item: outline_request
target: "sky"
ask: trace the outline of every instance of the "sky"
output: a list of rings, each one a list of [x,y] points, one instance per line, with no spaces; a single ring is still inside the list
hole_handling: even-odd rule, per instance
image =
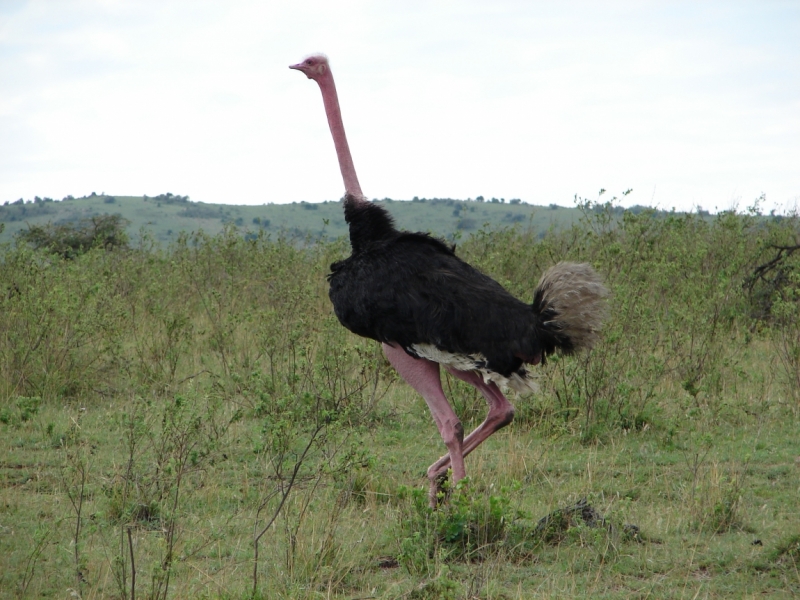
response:
[[[572,206],[574,197],[607,199],[633,189],[620,203],[683,210],[743,210],[764,193],[763,210],[791,211],[800,204],[800,1],[611,1],[459,0],[455,1],[279,0],[0,0],[0,204],[20,198],[175,193],[203,202],[245,204],[335,200],[343,195],[343,186],[317,85],[287,66],[316,51],[328,54],[336,81],[349,142],[363,191],[369,198],[517,198],[533,204]]]

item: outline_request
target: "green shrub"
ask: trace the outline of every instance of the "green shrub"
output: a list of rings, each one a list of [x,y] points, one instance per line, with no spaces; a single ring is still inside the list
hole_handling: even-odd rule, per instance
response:
[[[128,221],[120,215],[112,215],[106,214],[83,219],[76,223],[50,224],[42,226],[32,226],[18,234],[18,242],[30,244],[33,248],[47,251],[67,259],[71,259],[95,247],[103,248],[108,250],[128,247],[128,237],[125,231]]]

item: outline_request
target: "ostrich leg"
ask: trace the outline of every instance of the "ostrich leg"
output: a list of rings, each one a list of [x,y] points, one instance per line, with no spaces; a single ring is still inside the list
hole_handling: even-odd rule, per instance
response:
[[[464,439],[462,448],[463,458],[469,454],[494,433],[511,422],[514,416],[514,407],[502,393],[494,382],[487,383],[475,372],[460,371],[452,368],[446,367],[448,371],[454,376],[477,388],[489,403],[489,411],[485,420]],[[441,482],[446,475],[451,463],[449,454],[442,457],[428,468],[428,476],[433,481]]]
[[[464,456],[462,448],[463,442],[463,427],[442,390],[438,363],[423,359],[417,359],[410,356],[403,350],[384,343],[383,350],[390,362],[404,380],[416,390],[426,401],[443,440],[449,452],[444,472],[452,466],[454,484],[465,476]],[[434,465],[427,470],[430,483],[430,501],[432,507],[436,507],[442,468],[434,471]]]

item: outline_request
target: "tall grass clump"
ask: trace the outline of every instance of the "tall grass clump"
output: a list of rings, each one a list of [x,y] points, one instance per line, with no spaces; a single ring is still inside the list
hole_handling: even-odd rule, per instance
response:
[[[784,257],[782,268],[781,285],[775,289],[772,296],[771,315],[773,322],[773,338],[779,359],[785,385],[795,402],[800,402],[800,253],[793,253]],[[800,249],[799,243],[795,248]]]
[[[48,402],[59,399],[75,399],[102,394],[112,371],[110,356],[113,352],[109,347],[122,333],[118,328],[118,300],[113,288],[117,276],[114,270],[115,254],[92,250],[74,262],[20,247],[6,252],[0,265],[3,292],[0,296],[0,393],[4,398],[23,397],[38,397]]]

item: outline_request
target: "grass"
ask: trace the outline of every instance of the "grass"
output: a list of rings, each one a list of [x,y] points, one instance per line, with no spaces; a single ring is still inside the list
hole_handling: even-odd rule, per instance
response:
[[[469,560],[449,560],[440,546],[419,558],[416,568],[392,562],[406,550],[413,500],[397,491],[403,486],[421,490],[425,467],[442,449],[424,406],[404,386],[396,385],[382,402],[380,420],[362,438],[373,454],[370,464],[316,491],[310,515],[298,523],[303,497],[298,495],[288,508],[286,522],[276,523],[264,552],[265,597],[398,598],[402,597],[439,598],[661,597],[790,597],[800,591],[796,551],[781,550],[797,536],[796,423],[776,397],[754,407],[744,404],[722,422],[704,413],[668,436],[657,429],[613,436],[605,443],[586,447],[577,432],[544,433],[525,427],[512,427],[496,436],[469,459],[469,492],[479,499],[492,494],[505,495],[518,519],[514,526],[530,535],[536,519],[585,495],[602,514],[618,522],[637,524],[646,542],[617,540],[600,530],[572,531],[560,544],[525,547],[525,533],[516,540],[522,549],[500,544]],[[113,574],[114,486],[126,461],[119,419],[123,406],[45,408],[17,427],[4,429],[2,440],[2,553],[2,587],[7,598],[19,591],[26,568],[32,572],[24,596],[62,596],[77,587],[71,550],[76,514],[67,497],[76,480],[65,449],[72,427],[83,430],[90,484],[86,490],[81,555],[83,597],[106,597],[118,593]],[[260,424],[246,418],[232,426],[223,456],[190,475],[181,512],[171,595],[175,597],[242,597],[248,588],[242,581],[252,562],[253,500],[265,474],[253,460],[252,440]],[[163,550],[164,516],[149,514],[133,518],[130,527],[142,585],[147,581]],[[737,516],[718,532],[719,510],[731,493],[737,494]],[[711,447],[697,466],[693,454],[697,437],[709,436]],[[752,409],[770,417],[748,416]]]
[[[436,512],[427,509],[425,468],[445,451],[424,402],[391,371],[377,344],[351,335],[337,323],[326,296],[326,266],[348,251],[344,239],[298,247],[281,237],[245,239],[230,230],[217,235],[183,236],[170,246],[107,251],[97,247],[68,261],[24,247],[3,246],[0,262],[0,597],[445,599],[793,597],[800,593],[797,428],[800,411],[792,378],[797,373],[796,262],[781,262],[783,284],[748,295],[741,286],[755,267],[773,257],[771,245],[785,245],[798,234],[796,219],[765,221],[731,213],[707,221],[695,216],[616,215],[589,205],[578,225],[542,237],[535,232],[478,230],[458,250],[521,297],[528,297],[541,270],[559,258],[588,260],[601,269],[614,293],[613,311],[601,345],[588,356],[552,360],[540,370],[541,393],[514,401],[518,418],[466,459],[469,478],[450,492],[448,504]],[[486,414],[483,401],[471,388],[447,376],[443,385],[468,430]],[[597,527],[557,512],[584,498],[604,519]]]

